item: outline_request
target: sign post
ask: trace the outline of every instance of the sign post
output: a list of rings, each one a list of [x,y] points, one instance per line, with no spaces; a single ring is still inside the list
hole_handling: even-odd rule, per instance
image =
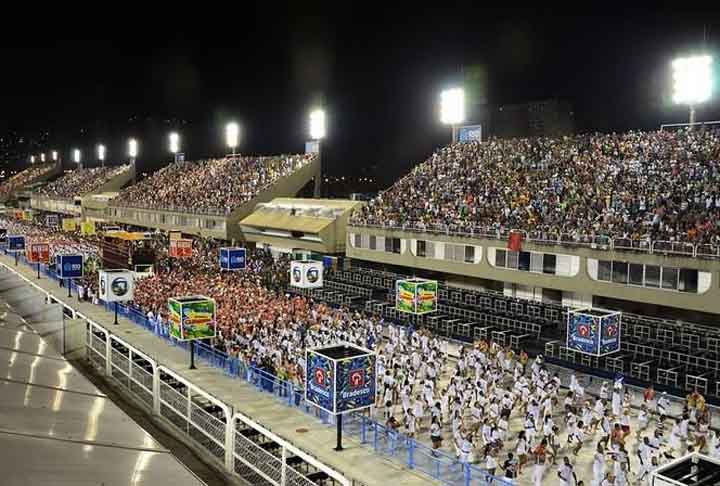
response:
[[[22,235],[11,235],[7,236],[8,246],[8,251],[13,252],[15,257],[15,266],[19,265],[18,264],[18,252],[25,252],[25,237]]]
[[[203,296],[186,296],[167,299],[170,318],[170,335],[179,341],[190,341],[190,369],[196,369],[194,362],[194,341],[200,339],[207,339],[214,338],[217,332],[216,323],[216,303],[214,299]]]
[[[40,264],[43,263],[47,264],[49,261],[49,244],[44,242],[40,243],[31,243],[27,249],[27,258],[30,263],[37,263],[37,278],[40,279]]]
[[[342,414],[365,409],[374,405],[377,391],[376,356],[375,352],[347,343],[305,350],[306,351],[305,401],[336,417],[337,435],[336,451],[342,451]]]
[[[115,302],[115,315],[114,324],[118,326],[118,302],[132,301],[134,293],[134,273],[128,270],[116,269],[114,270],[101,270],[99,273],[99,292],[101,300],[108,303]]]
[[[246,267],[246,249],[237,247],[225,247],[220,249],[219,255],[220,271],[233,271],[244,270]]]
[[[56,259],[56,271],[58,276],[61,281],[65,281],[68,288],[68,297],[71,297],[71,283],[73,278],[81,278],[83,274],[83,255],[58,255]]]

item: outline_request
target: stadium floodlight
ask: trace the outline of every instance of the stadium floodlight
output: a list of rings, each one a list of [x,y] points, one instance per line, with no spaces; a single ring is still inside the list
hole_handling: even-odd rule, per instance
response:
[[[128,154],[132,161],[134,161],[138,154],[138,143],[136,139],[132,138],[131,137],[128,141]]]
[[[178,133],[176,132],[171,132],[169,135],[169,151],[175,155],[179,152],[180,148],[180,137]]]
[[[232,149],[232,155],[235,156],[235,150],[239,143],[239,126],[236,122],[231,122],[226,125],[226,142],[228,147]]]
[[[52,151],[51,157],[54,162],[56,162],[58,159],[58,152],[56,151]]]
[[[326,137],[326,118],[325,111],[321,109],[315,109],[310,112],[309,117],[309,126],[310,138],[314,140],[320,140]]]
[[[33,164],[35,163],[35,157],[36,156],[32,155],[30,157],[30,163]]]
[[[99,144],[97,147],[97,152],[98,158],[101,162],[101,165],[104,165],[105,155],[106,157],[106,148],[103,144]]]
[[[709,100],[712,93],[712,57],[708,55],[702,55],[676,59],[672,62],[673,78],[673,102],[677,104],[684,104],[689,106],[690,112],[690,125],[695,124],[695,105],[700,104]]]
[[[73,152],[73,160],[76,164],[80,164],[81,162],[81,151],[78,149],[74,149]]]
[[[44,164],[45,160],[45,153],[41,153],[40,155],[40,159]]]
[[[455,142],[457,138],[457,126],[465,121],[465,96],[463,88],[452,88],[441,91],[440,98],[440,121],[444,124],[452,125],[452,141]]]

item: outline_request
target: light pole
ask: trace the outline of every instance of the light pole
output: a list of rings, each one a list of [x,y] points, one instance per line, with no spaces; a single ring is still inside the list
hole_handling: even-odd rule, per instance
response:
[[[98,159],[101,163],[102,164],[100,165],[104,167],[104,163],[106,154],[106,148],[103,144],[99,144],[97,147],[97,153]]]
[[[81,157],[81,151],[77,148],[73,150],[73,161],[77,164],[79,168],[82,168]]]
[[[691,130],[695,123],[696,115],[695,106],[709,100],[712,93],[712,57],[708,55],[701,55],[677,59],[672,62],[673,78],[673,103],[688,105],[689,109],[689,127]]]
[[[457,142],[457,126],[465,121],[465,97],[463,88],[452,88],[441,91],[440,98],[440,121],[444,124],[452,125],[452,142]]]
[[[136,139],[132,138],[131,137],[128,141],[128,155],[130,159],[130,163],[134,165],[138,154],[138,143]]]
[[[315,177],[314,192],[314,198],[321,198],[322,165],[322,156],[321,151],[322,139],[324,139],[326,135],[326,115],[324,110],[320,108],[311,110],[309,117],[309,131],[310,139],[316,143],[316,151],[318,158],[318,171]]]
[[[177,161],[177,155],[180,149],[180,135],[176,132],[171,132],[169,135],[169,151],[173,154],[175,163]]]
[[[35,163],[35,156],[33,155],[30,156],[30,161],[31,165]]]
[[[232,150],[232,155],[234,159],[235,153],[237,147],[239,143],[239,126],[236,122],[231,122],[226,125],[226,143],[228,147]]]
[[[53,162],[57,162],[58,160],[58,152],[56,151],[52,151],[51,156]]]
[[[45,153],[41,153],[40,155],[40,159],[43,164],[45,161]]]

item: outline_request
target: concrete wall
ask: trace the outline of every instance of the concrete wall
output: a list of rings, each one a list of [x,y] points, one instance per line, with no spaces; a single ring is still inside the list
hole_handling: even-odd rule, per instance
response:
[[[355,248],[349,239],[346,253],[350,257],[387,264],[479,278],[526,286],[553,289],[571,293],[568,299],[586,302],[589,296],[601,296],[716,314],[720,314],[720,287],[717,282],[720,277],[720,261],[712,261],[695,258],[615,251],[594,250],[589,248],[576,248],[557,245],[539,245],[523,242],[523,250],[579,256],[579,272],[573,277],[566,277],[497,268],[488,263],[486,249],[490,247],[504,248],[507,242],[484,239],[354,227],[348,227],[348,234],[358,233],[400,238],[409,241],[415,239],[483,246],[483,257],[480,262],[471,264],[419,257],[412,254],[409,244],[404,245],[401,255],[378,251]],[[587,273],[587,258],[624,261],[681,268],[696,269],[711,273],[713,280],[709,290],[703,294],[695,294],[630,286],[592,280]]]

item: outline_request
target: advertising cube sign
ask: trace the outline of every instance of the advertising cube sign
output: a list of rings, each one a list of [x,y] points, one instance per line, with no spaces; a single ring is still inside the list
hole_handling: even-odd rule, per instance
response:
[[[119,270],[100,270],[99,275],[99,289],[100,299],[106,302],[122,302],[132,300],[134,292],[134,272],[127,270],[117,269]]]
[[[171,325],[170,334],[178,340],[184,341],[202,339],[214,338],[216,335],[216,304],[214,299],[203,296],[187,296],[167,299]]]
[[[17,251],[21,252],[25,250],[25,237],[22,235],[7,235],[8,247],[8,251]]]
[[[396,281],[396,308],[398,311],[416,314],[426,314],[437,310],[437,292],[438,286],[437,281],[417,278]]]
[[[305,399],[315,406],[335,415],[364,409],[375,405],[377,386],[376,365],[376,355],[372,351],[346,343],[306,350]]]
[[[300,288],[319,288],[323,286],[323,263],[318,261],[305,260],[291,261],[290,278],[291,285]]]
[[[567,334],[566,347],[584,353],[599,356],[611,354],[620,350],[621,324],[621,312],[602,309],[594,308],[588,309],[572,310],[568,312]]]
[[[80,278],[83,274],[83,255],[58,255],[56,259],[56,270],[59,278],[64,279]]]
[[[170,241],[169,255],[172,257],[181,258],[188,258],[192,257],[192,253],[193,241],[190,239],[174,239]]]
[[[244,270],[246,267],[246,248],[230,247],[225,248],[220,248],[219,258],[221,270],[233,271],[240,270]]]
[[[43,263],[47,264],[49,261],[49,244],[44,242],[38,243],[31,243],[27,248],[26,255],[28,262],[33,263]]]

